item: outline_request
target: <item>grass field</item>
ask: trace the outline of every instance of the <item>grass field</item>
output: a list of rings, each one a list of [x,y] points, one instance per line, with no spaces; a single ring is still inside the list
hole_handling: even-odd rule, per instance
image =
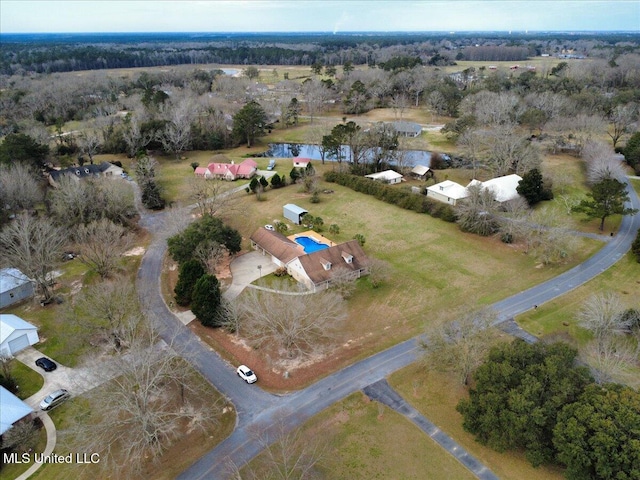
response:
[[[358,392],[331,406],[305,424],[302,433],[305,445],[312,447],[318,445],[324,450],[316,469],[323,479],[390,479],[439,480],[458,479],[463,480],[475,478],[469,471],[408,420],[395,412],[370,400],[363,393]],[[261,458],[257,457],[250,464],[253,470],[260,473],[259,467]]]
[[[462,429],[462,417],[455,409],[459,400],[467,396],[466,390],[461,385],[454,382],[452,375],[431,370],[427,373],[424,367],[419,362],[391,375],[389,382],[408,402],[494,472],[502,480],[560,480],[564,477],[560,469],[549,467],[542,467],[534,468],[525,458],[523,452],[513,452],[499,453],[475,441],[474,437]],[[403,460],[410,463],[412,458],[407,458]]]

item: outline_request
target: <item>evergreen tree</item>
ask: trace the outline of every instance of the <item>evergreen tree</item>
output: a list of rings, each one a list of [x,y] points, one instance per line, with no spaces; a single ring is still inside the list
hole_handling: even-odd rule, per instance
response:
[[[266,188],[269,184],[265,177],[263,176],[261,176],[259,180],[260,185],[264,188]]]
[[[573,208],[573,211],[584,213],[589,219],[597,218],[601,220],[599,230],[603,232],[605,219],[609,216],[616,214],[625,215],[631,215],[636,214],[637,210],[625,207],[625,202],[629,202],[629,196],[626,190],[626,184],[611,178],[606,178],[594,185],[591,192],[587,194],[590,199],[580,201],[580,204]]]
[[[223,320],[223,316],[221,310],[221,294],[218,280],[214,275],[206,274],[198,278],[193,290],[191,306],[191,310],[198,319],[204,326],[215,327],[221,326]]]
[[[246,141],[248,149],[258,136],[264,135],[264,131],[267,123],[267,117],[266,113],[260,104],[254,101],[251,101],[235,114],[233,118],[233,136],[239,141]]]
[[[297,181],[301,176],[301,175],[298,168],[294,167],[293,167],[290,173],[290,177],[292,181],[292,183],[296,183]]]
[[[179,273],[179,277],[174,290],[176,302],[178,305],[185,306],[191,304],[192,295],[196,282],[205,274],[205,270],[198,260],[192,259],[180,265]]]
[[[636,258],[638,263],[640,263],[640,230],[639,230],[633,243],[632,244],[631,250],[633,254],[634,254]]]
[[[271,179],[271,187],[275,189],[282,187],[282,179],[276,172]]]
[[[456,408],[464,417],[463,425],[466,430],[476,435],[478,441],[500,451],[511,449],[523,449],[528,460],[535,466],[552,461],[555,457],[552,435],[557,416],[564,406],[574,401],[592,381],[587,367],[575,367],[577,351],[563,343],[545,344],[541,342],[530,344],[518,339],[509,344],[502,344],[492,349],[486,362],[476,370],[473,376],[476,387],[470,391],[468,399],[463,399]]]
[[[524,174],[517,187],[517,192],[525,198],[530,206],[533,206],[543,200],[549,200],[553,198],[553,193],[549,190],[545,190],[544,183],[542,175],[538,169],[534,168]]]
[[[11,133],[6,136],[0,145],[0,163],[9,164],[13,162],[21,162],[32,165],[37,168],[41,168],[44,161],[49,153],[49,146],[37,143],[34,139],[28,135],[20,133],[15,134]]]

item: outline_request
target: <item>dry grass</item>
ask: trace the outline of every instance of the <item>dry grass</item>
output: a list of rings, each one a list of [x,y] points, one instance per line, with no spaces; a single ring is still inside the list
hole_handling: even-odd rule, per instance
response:
[[[310,420],[303,428],[303,435],[311,445],[319,441],[326,447],[322,458],[319,462],[316,470],[325,478],[374,479],[412,479],[419,480],[427,478],[431,480],[466,479],[475,478],[470,472],[413,424],[392,410],[371,401],[361,393],[355,393],[342,401],[335,404]],[[257,465],[261,459],[257,458],[250,465]]]
[[[446,433],[494,472],[500,478],[506,480],[520,480],[525,478],[529,480],[559,480],[563,478],[562,472],[559,468],[545,467],[534,468],[525,458],[523,452],[515,452],[499,453],[475,441],[474,437],[462,428],[462,416],[454,409],[458,402],[467,395],[466,391],[461,385],[454,383],[451,375],[430,371],[426,373],[424,368],[420,363],[416,363],[392,375],[389,380],[390,384],[412,405]],[[409,463],[412,459],[406,459]]]

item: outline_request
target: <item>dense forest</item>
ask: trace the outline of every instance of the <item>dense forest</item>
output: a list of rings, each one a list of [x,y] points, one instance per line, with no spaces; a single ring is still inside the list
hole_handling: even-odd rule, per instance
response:
[[[487,34],[461,33],[455,34],[401,33],[384,35],[377,33],[365,34],[164,34],[13,34],[0,36],[0,74],[47,73],[86,70],[188,64],[305,65],[317,63],[325,65],[341,65],[348,61],[355,65],[384,63],[390,58],[401,55],[419,58],[425,64],[453,64],[456,60],[515,61],[542,54],[556,55],[565,52],[583,56],[609,57],[638,50],[637,35],[624,33],[590,34]]]

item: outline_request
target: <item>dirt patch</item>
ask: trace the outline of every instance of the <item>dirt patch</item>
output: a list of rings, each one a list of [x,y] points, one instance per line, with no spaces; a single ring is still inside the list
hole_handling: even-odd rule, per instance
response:
[[[144,254],[145,252],[145,248],[143,247],[136,247],[124,253],[123,256],[140,256]]]
[[[300,389],[337,370],[353,362],[356,358],[373,349],[373,345],[369,344],[371,337],[341,342],[330,351],[321,354],[282,360],[281,352],[267,348],[254,349],[236,335],[228,333],[222,329],[216,329],[202,326],[199,322],[193,321],[187,326],[205,342],[211,346],[224,358],[234,365],[246,364],[252,368],[258,376],[261,388],[278,392],[286,392]]]

